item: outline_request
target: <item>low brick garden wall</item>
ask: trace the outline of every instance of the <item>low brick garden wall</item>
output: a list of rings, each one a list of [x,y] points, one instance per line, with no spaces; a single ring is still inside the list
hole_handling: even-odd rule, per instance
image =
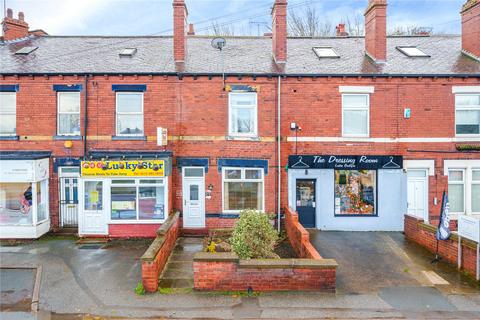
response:
[[[179,213],[170,216],[160,227],[157,231],[157,236],[155,239],[141,258],[142,264],[142,284],[147,292],[154,292],[158,290],[158,285],[159,277],[169,257],[175,246],[176,241],[180,234],[180,222]]]
[[[255,291],[314,291],[335,292],[336,284],[336,261],[332,259],[323,259],[311,244],[309,240],[309,234],[298,222],[298,215],[291,210],[287,210],[285,224],[287,235],[292,246],[299,258],[295,259],[261,259],[241,260],[234,252],[213,253],[201,252],[196,254],[194,258],[194,289],[204,291],[245,291],[250,287]]]
[[[404,232],[406,237],[424,247],[431,252],[435,254],[437,242],[435,236],[437,227],[429,224],[424,223],[423,219],[408,215],[405,215],[404,226]],[[477,243],[467,239],[462,239],[461,245],[462,245],[461,251],[462,253],[461,259],[462,269],[474,277],[476,276],[476,260],[477,262],[476,251]],[[443,241],[439,241],[439,255],[442,259],[451,263],[457,265],[458,261],[458,236],[456,233],[452,233],[450,239]]]

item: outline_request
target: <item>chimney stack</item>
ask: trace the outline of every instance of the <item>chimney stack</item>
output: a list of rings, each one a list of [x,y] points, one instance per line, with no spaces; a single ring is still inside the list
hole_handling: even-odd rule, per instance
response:
[[[7,11],[7,15],[4,19],[2,23],[3,36],[3,40],[7,41],[9,40],[13,40],[26,37],[29,35],[29,28],[28,24],[24,20],[24,13],[19,11],[18,15],[18,19],[13,18],[13,10],[9,8]]]
[[[174,55],[174,59],[175,63],[184,63],[186,55],[186,23],[188,12],[184,0],[173,0],[173,15],[174,32],[173,39]]]
[[[349,35],[348,32],[345,31],[345,25],[344,23],[340,23],[336,28],[336,36],[339,37],[344,37]]]
[[[273,56],[276,63],[280,65],[284,65],[287,60],[287,0],[275,0],[272,10],[272,44]]]
[[[462,29],[462,51],[468,55],[472,56],[478,60],[480,59],[480,0],[468,0],[463,6],[461,11]]]
[[[386,34],[387,0],[369,0],[369,3],[364,15],[365,17],[365,46],[366,54],[370,56],[375,62],[382,63],[386,61],[387,55],[386,40]]]

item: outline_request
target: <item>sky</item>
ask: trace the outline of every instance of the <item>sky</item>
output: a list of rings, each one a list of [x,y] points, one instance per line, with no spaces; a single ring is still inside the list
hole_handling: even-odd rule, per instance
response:
[[[6,7],[14,9],[14,17],[22,10],[31,29],[42,29],[52,35],[172,35],[172,0],[0,0],[6,2]],[[273,0],[186,0],[187,8],[189,13],[188,22],[194,23],[197,35],[211,33],[212,22],[225,25],[235,30],[235,34],[248,34],[257,35],[258,31],[262,34],[267,31],[271,23],[270,10]],[[390,31],[399,26],[433,27],[434,32],[451,33],[460,33],[460,9],[465,0],[389,0],[387,27]],[[347,16],[352,18],[356,15],[363,19],[363,13],[368,1],[364,0],[289,0],[289,10],[301,14],[307,6],[314,7],[322,19],[335,25],[343,21]]]

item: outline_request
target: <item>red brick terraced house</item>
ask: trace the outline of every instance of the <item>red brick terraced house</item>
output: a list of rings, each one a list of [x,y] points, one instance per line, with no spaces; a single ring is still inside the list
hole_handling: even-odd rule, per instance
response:
[[[442,191],[449,191],[451,216],[480,213],[480,0],[467,1],[461,9],[462,36],[386,36],[387,2],[380,0],[369,0],[365,13],[365,37],[352,37],[341,31],[337,37],[309,38],[287,37],[287,0],[275,0],[272,9],[272,35],[256,37],[225,37],[226,44],[221,51],[212,47],[212,37],[194,35],[193,27],[187,32],[187,9],[183,0],[173,0],[174,34],[170,36],[105,37],[99,36],[51,36],[42,31],[30,32],[21,12],[16,20],[10,10],[3,23],[3,38],[0,44],[0,238],[36,238],[49,231],[75,226],[81,236],[152,237],[171,211],[181,211],[184,231],[203,232],[209,228],[232,226],[241,209],[251,208],[278,214],[288,205],[298,211],[303,226],[326,230],[402,230],[405,212],[434,223],[438,220]]]

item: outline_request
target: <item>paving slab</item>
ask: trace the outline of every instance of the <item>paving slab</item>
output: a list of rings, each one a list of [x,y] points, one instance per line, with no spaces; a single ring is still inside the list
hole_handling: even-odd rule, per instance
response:
[[[397,310],[408,311],[422,312],[435,310],[436,311],[457,311],[457,308],[444,296],[436,288],[430,287],[398,287],[394,288],[382,288],[379,295],[382,299]]]
[[[36,269],[30,268],[0,268],[0,309],[3,310],[7,309],[9,310],[30,311],[33,295],[36,273]]]

